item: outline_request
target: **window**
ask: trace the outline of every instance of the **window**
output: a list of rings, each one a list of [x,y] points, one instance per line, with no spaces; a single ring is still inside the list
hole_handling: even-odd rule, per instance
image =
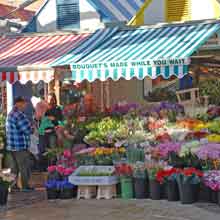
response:
[[[57,28],[63,30],[68,30],[79,29],[80,27],[80,17],[79,4],[79,0],[56,0],[57,2]]]
[[[191,16],[191,0],[166,0],[166,18],[167,22],[179,21],[183,21],[190,20]]]

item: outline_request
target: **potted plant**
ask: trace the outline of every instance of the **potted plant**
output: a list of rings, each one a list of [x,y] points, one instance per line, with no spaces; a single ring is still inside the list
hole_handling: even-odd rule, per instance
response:
[[[142,162],[136,162],[133,167],[134,186],[135,196],[136,199],[140,199],[147,198],[148,194],[147,185],[147,175],[145,167],[145,164]]]
[[[125,199],[129,199],[133,198],[133,186],[132,173],[133,175],[132,167],[128,164],[124,163],[120,163],[122,164],[118,164],[115,168],[116,168],[116,173],[120,176],[121,192],[121,197]]]
[[[179,171],[176,176],[177,181],[180,193],[180,199],[182,204],[191,204],[197,201],[198,197],[198,194],[200,186],[201,178],[203,177],[203,173],[200,171],[194,168],[184,168],[186,169],[179,170]]]
[[[204,173],[203,181],[204,185],[210,189],[209,201],[213,202],[214,203],[219,203],[220,205],[220,171],[218,170],[212,170]]]
[[[8,198],[8,193],[10,185],[15,181],[15,176],[9,172],[11,171],[9,170],[2,170],[0,173],[0,206],[5,206],[7,204]]]
[[[149,182],[150,194],[150,198],[154,200],[159,200],[161,199],[162,191],[162,186],[161,182],[157,179],[157,173],[162,170],[164,169],[162,167],[158,165],[154,165],[154,166],[148,168]]]

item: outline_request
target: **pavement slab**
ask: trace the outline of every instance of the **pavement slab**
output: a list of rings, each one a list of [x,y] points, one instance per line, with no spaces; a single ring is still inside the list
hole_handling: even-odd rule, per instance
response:
[[[33,193],[17,193],[10,196],[8,207],[5,209],[0,211],[0,220],[76,220],[131,220],[220,220],[220,207],[214,204],[197,203],[192,205],[183,205],[178,202],[170,202],[163,200],[158,201],[148,200],[123,200],[119,199],[111,200],[65,200],[47,201],[44,190]]]

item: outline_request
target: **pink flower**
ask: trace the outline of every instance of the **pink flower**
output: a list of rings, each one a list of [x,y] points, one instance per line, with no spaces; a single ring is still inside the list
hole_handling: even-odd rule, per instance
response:
[[[73,167],[69,167],[71,168],[67,168],[65,169],[63,174],[66,176],[68,176],[72,174],[75,170],[75,168]]]
[[[64,174],[65,170],[65,168],[63,167],[64,166],[58,165],[56,170],[57,170],[58,173],[62,175]]]
[[[63,154],[64,157],[67,158],[71,158],[72,155],[70,150],[65,150]]]
[[[57,168],[57,166],[53,165],[54,166],[49,166],[47,169],[49,173],[55,172]]]

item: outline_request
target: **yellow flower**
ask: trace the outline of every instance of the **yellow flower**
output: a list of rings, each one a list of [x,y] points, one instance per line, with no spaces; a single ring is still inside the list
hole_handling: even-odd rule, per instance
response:
[[[208,141],[213,143],[217,143],[220,142],[220,135],[214,134],[207,136]]]

